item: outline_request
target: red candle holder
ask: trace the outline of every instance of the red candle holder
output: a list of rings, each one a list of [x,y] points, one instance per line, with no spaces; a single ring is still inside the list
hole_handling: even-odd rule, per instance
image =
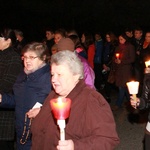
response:
[[[50,105],[52,109],[54,116],[57,120],[57,124],[59,125],[60,131],[60,140],[64,141],[65,139],[65,129],[66,125],[65,123],[65,119],[69,117],[71,104],[71,100],[68,98],[64,98],[58,97],[60,98],[50,100]]]
[[[71,104],[71,100],[68,98],[64,98],[58,97],[60,98],[50,100],[50,105],[51,107],[55,118],[59,120],[64,120],[69,117]]]

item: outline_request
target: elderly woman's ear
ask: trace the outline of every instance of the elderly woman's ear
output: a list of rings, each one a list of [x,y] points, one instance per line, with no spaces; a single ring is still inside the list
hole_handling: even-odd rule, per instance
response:
[[[9,47],[11,44],[11,39],[9,38],[5,41],[7,41],[7,46]]]

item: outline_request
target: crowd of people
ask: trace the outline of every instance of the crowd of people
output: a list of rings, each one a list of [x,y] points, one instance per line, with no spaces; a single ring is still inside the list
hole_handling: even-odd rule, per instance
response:
[[[22,31],[18,29],[14,30],[7,28],[2,31],[0,37],[0,113],[4,115],[0,119],[1,123],[5,129],[8,123],[3,121],[6,117],[6,113],[10,114],[14,113],[15,127],[16,135],[9,140],[4,135],[0,135],[0,146],[5,144],[5,149],[14,150],[14,143],[7,141],[16,141],[17,150],[45,150],[49,149],[68,150],[81,150],[85,149],[89,150],[93,149],[110,150],[115,148],[119,143],[119,138],[116,131],[116,127],[112,112],[121,109],[125,98],[134,108],[145,109],[149,109],[149,81],[150,75],[149,67],[144,73],[145,67],[145,61],[150,60],[150,31],[145,32],[139,27],[132,29],[126,28],[123,33],[116,35],[111,30],[103,35],[99,32],[92,33],[83,31],[80,35],[76,30],[66,30],[62,28],[55,30],[55,31],[48,27],[45,31],[45,38],[39,42],[32,41],[28,42]],[[49,105],[50,100],[57,97],[70,98],[72,102],[71,106],[70,115],[66,122],[66,141],[59,140],[59,130],[55,119],[53,116],[53,112]],[[133,97],[129,94],[126,83],[132,80],[140,81],[140,86],[137,100],[133,102]],[[111,91],[114,87],[118,92],[118,96],[115,105],[112,107],[108,104],[112,102]],[[146,133],[146,146],[149,150],[150,134],[150,122],[148,122]],[[12,121],[10,125],[12,127],[14,123]],[[103,89],[103,94],[100,93]]]

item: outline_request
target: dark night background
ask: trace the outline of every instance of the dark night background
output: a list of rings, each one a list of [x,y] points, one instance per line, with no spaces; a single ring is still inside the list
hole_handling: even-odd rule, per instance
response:
[[[49,26],[55,29],[62,27],[66,29],[74,28],[79,32],[85,31],[83,30],[88,30],[93,32],[98,30],[104,33],[109,30],[113,30],[116,34],[121,32],[127,27],[132,27],[141,26],[145,30],[150,29],[150,0],[40,0],[10,0],[12,1],[4,0],[0,0],[0,9],[1,13],[0,28],[9,27],[16,29],[21,29],[29,39],[42,39],[45,35],[44,28]]]

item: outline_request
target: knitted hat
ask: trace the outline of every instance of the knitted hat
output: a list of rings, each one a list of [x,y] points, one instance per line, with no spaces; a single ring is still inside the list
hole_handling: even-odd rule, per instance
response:
[[[58,51],[67,50],[74,51],[75,50],[75,46],[73,41],[69,38],[62,38],[58,43],[57,45]]]

